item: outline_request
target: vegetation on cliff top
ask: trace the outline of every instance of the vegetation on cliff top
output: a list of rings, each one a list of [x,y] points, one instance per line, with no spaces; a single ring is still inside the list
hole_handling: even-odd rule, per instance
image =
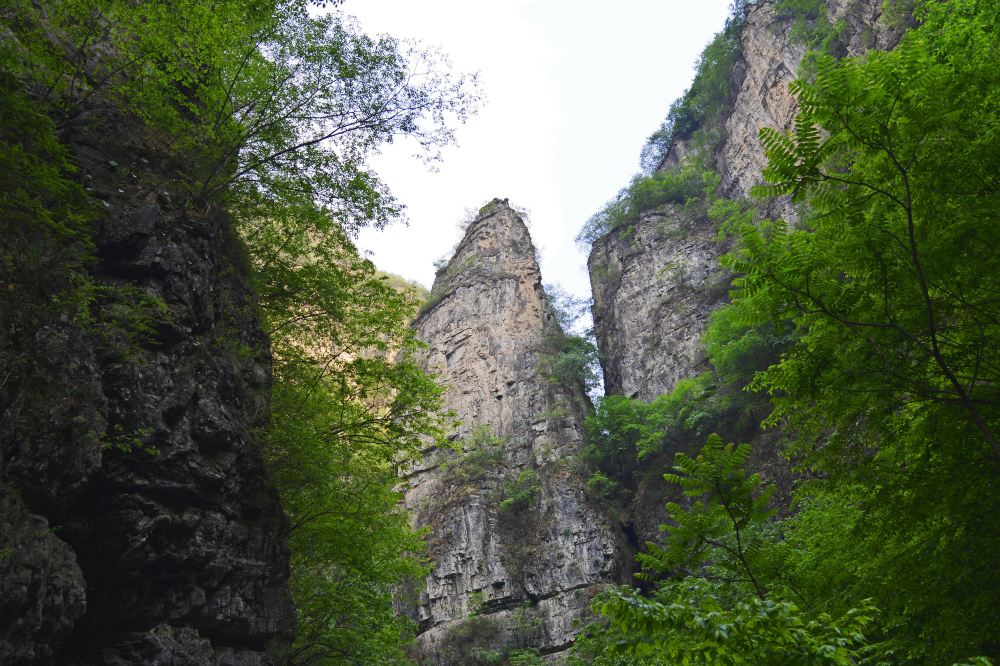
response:
[[[741,51],[740,33],[743,27],[747,0],[735,0],[730,7],[730,14],[722,31],[718,32],[701,53],[696,63],[696,72],[691,85],[680,98],[672,104],[666,117],[659,128],[649,136],[640,154],[640,165],[644,175],[649,176],[661,167],[678,142],[686,141],[693,143],[695,148],[702,148],[721,133],[721,124],[732,101],[733,69]]]
[[[640,213],[666,203],[696,205],[704,199],[706,188],[713,190],[717,185],[711,175],[713,153],[722,137],[722,125],[733,100],[733,69],[740,53],[740,32],[744,23],[745,1],[734,2],[725,26],[704,49],[697,62],[694,81],[684,95],[672,104],[667,116],[659,128],[648,139],[640,155],[641,172],[609,202],[586,222],[576,238],[577,242],[589,246],[608,233],[638,222]],[[669,156],[682,143],[690,157],[682,164],[664,166]]]

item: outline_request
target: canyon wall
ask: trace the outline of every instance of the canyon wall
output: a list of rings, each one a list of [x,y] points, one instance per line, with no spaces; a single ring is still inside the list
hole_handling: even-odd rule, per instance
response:
[[[271,356],[228,216],[216,207],[195,208],[179,201],[177,187],[184,165],[156,146],[140,124],[96,101],[62,133],[94,209],[93,303],[84,303],[94,319],[81,315],[76,305],[50,302],[42,285],[15,283],[25,277],[8,272],[0,309],[0,632],[0,662],[14,664],[275,664],[288,641],[295,621],[288,593],[287,522],[264,467],[257,431],[268,423]],[[5,246],[3,251],[36,253],[32,262],[45,262],[55,250],[40,244],[25,248]],[[5,234],[0,243],[15,243],[16,235]]]
[[[593,243],[588,263],[593,299],[593,317],[607,394],[630,396],[647,402],[672,390],[678,381],[709,369],[701,339],[713,311],[726,302],[731,275],[717,260],[731,247],[731,240],[720,238],[703,202],[693,200],[683,204],[667,203],[641,212],[636,223],[617,227]],[[795,79],[808,49],[797,39],[794,19],[780,14],[772,2],[748,4],[740,37],[740,50],[733,69],[730,102],[721,126],[722,137],[709,160],[721,180],[719,195],[745,201],[767,162],[758,134],[763,127],[792,130],[797,105],[787,86]],[[836,36],[832,54],[852,57],[873,49],[889,49],[897,43],[906,25],[908,13],[884,15],[882,0],[827,0],[825,16]],[[638,543],[661,539],[659,526],[666,519],[664,503],[670,490],[657,480],[637,490],[631,512]],[[784,491],[791,487],[791,475],[762,433],[754,443],[752,464]],[[788,199],[751,202],[761,214],[795,219],[796,211]],[[677,141],[659,169],[674,169],[692,158],[690,142]],[[669,468],[675,451],[662,451],[661,465]],[[700,442],[690,442],[685,452],[696,449]]]
[[[707,323],[708,315],[726,299],[728,277],[718,264],[718,257],[728,249],[727,242],[716,238],[716,229],[701,206],[664,205],[642,212],[638,223],[613,230],[594,243],[588,263],[594,300],[593,315],[604,371],[607,392],[649,400],[672,389],[678,379],[698,373],[704,366],[705,358],[699,341]],[[759,182],[767,159],[757,133],[766,126],[785,131],[792,129],[797,105],[787,86],[794,80],[808,48],[793,36],[794,22],[779,15],[771,2],[749,4],[740,37],[740,54],[734,66],[730,109],[724,121],[723,138],[711,159],[721,179],[721,194],[735,200],[748,197],[751,187]],[[826,17],[838,32],[835,55],[859,55],[871,49],[889,49],[898,41],[907,22],[883,15],[882,0],[827,0]],[[688,158],[689,145],[680,141],[667,156],[662,168],[671,169]],[[792,218],[796,214],[789,201],[762,203],[768,213]]]
[[[716,168],[722,177],[724,194],[735,198],[749,196],[750,188],[758,182],[767,161],[758,138],[759,130],[765,127],[789,130],[793,127],[797,104],[787,87],[795,79],[808,48],[794,34],[794,21],[780,15],[771,2],[761,2],[747,7],[746,22],[741,34],[741,54],[733,74],[735,95],[731,112],[725,122],[725,139],[715,156]],[[832,54],[838,56],[859,56],[870,50],[889,50],[898,42],[908,22],[892,11],[885,13],[887,5],[880,0],[826,0],[825,17],[838,33]],[[779,209],[780,214],[792,214],[787,206]]]
[[[639,489],[627,524],[607,515],[585,489],[586,472],[576,459],[584,444],[583,420],[589,404],[581,386],[554,382],[545,369],[561,333],[548,307],[528,230],[506,201],[493,200],[470,225],[449,263],[439,271],[426,308],[414,324],[419,337],[428,344],[427,366],[447,384],[446,403],[462,421],[450,446],[432,446],[406,476],[406,505],[416,526],[427,527],[433,571],[398,604],[420,624],[415,656],[424,664],[493,663],[518,648],[535,648],[557,662],[574,638],[573,621],[586,615],[589,601],[606,583],[629,582],[630,562],[638,542],[658,539],[665,496],[661,486]],[[671,390],[678,380],[707,368],[700,339],[711,313],[726,301],[730,277],[717,261],[729,245],[719,238],[704,204],[667,204],[643,211],[637,223],[613,230],[594,244],[589,262],[594,299],[594,321],[608,393],[650,400]],[[793,20],[778,16],[772,2],[748,5],[721,139],[711,157],[725,196],[742,200],[759,178],[765,159],[757,134],[763,126],[790,129],[796,106],[787,89],[808,50],[795,39]],[[900,32],[880,21],[880,0],[830,0],[827,17],[837,32],[840,56],[893,45]],[[689,145],[679,141],[660,168],[669,169],[689,159]],[[795,216],[788,202],[771,203],[768,212]]]

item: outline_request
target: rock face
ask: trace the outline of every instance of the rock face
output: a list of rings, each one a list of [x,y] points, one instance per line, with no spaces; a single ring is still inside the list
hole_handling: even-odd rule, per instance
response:
[[[793,37],[793,22],[776,15],[774,5],[768,1],[748,6],[745,25],[741,33],[741,56],[734,71],[735,97],[731,113],[725,124],[725,139],[716,156],[716,167],[722,178],[725,195],[736,198],[747,196],[751,187],[759,182],[762,170],[767,161],[758,137],[759,130],[766,127],[788,130],[793,127],[797,106],[787,87],[795,78],[808,48]],[[826,19],[840,31],[836,56],[857,56],[873,49],[888,50],[898,42],[906,23],[889,16],[883,16],[883,0],[826,0]],[[782,206],[779,214],[792,214],[789,206]]]
[[[685,210],[673,205],[644,212],[638,225],[613,231],[595,243],[588,261],[593,292],[595,329],[604,367],[606,392],[649,400],[672,389],[677,380],[700,372],[704,358],[699,341],[711,312],[725,300],[727,276],[716,261],[726,249],[701,209]],[[725,196],[743,199],[760,179],[767,160],[757,134],[764,127],[791,130],[797,106],[787,87],[794,79],[807,49],[792,38],[792,21],[778,17],[771,2],[749,4],[741,37],[741,56],[734,67],[734,102],[724,125],[724,137],[714,157]],[[873,48],[890,49],[899,39],[903,28],[882,14],[882,0],[827,0],[827,19],[839,29],[839,55],[859,55]],[[660,168],[672,168],[685,159],[688,146],[679,142]],[[790,217],[796,213],[786,201],[773,204],[769,212]]]
[[[562,333],[549,310],[527,227],[505,201],[494,200],[471,225],[447,267],[438,273],[431,298],[433,305],[414,322],[418,336],[428,344],[428,367],[446,383],[446,404],[462,421],[455,440],[457,449],[429,448],[422,463],[410,471],[405,502],[417,524],[430,528],[429,543],[434,569],[421,586],[413,613],[421,626],[417,647],[423,664],[473,664],[481,649],[537,648],[544,654],[556,654],[572,644],[574,619],[586,615],[589,601],[603,584],[624,580],[627,547],[619,531],[588,497],[574,457],[583,446],[583,422],[587,401],[582,385],[551,383],[539,369]]]
[[[714,226],[705,214],[695,214],[676,205],[666,205],[643,213],[638,224],[614,231],[595,242],[588,262],[592,285],[594,322],[604,372],[606,392],[648,401],[670,390],[678,380],[697,372],[706,361],[699,340],[710,313],[724,301],[731,276],[717,264],[725,245],[716,240]]]
[[[42,303],[4,303],[0,335],[0,459],[0,662],[7,664],[274,664],[295,620],[288,594],[287,523],[265,470],[254,430],[267,424],[271,358],[226,215],[217,209],[194,209],[176,203],[167,186],[182,167],[144,141],[141,126],[103,110],[90,116],[85,126],[67,128],[65,139],[101,214],[95,226],[98,327],[62,312],[32,318],[19,315]],[[129,319],[144,299],[155,304],[142,328]]]
[[[669,204],[642,212],[637,223],[612,231],[594,242],[588,263],[594,301],[593,315],[607,393],[630,396],[647,402],[673,389],[679,379],[694,376],[708,368],[700,340],[712,312],[726,301],[730,276],[717,259],[728,250],[727,242],[716,238],[716,229],[701,206]],[[778,16],[771,1],[749,4],[741,34],[741,55],[734,66],[732,106],[724,122],[722,141],[713,156],[723,195],[742,200],[759,181],[767,160],[757,134],[762,127],[792,130],[797,104],[787,88],[795,78],[807,49],[793,38],[793,21]],[[873,48],[889,49],[898,41],[907,22],[883,16],[882,0],[827,0],[827,19],[839,32],[837,55],[859,55]],[[665,521],[663,484],[657,483],[638,489],[631,509],[635,532],[639,543],[660,539],[659,524]],[[781,482],[786,467],[775,458],[773,447],[763,442],[755,449],[753,463]],[[676,144],[659,168],[671,170],[688,159],[691,147],[683,141]],[[786,199],[767,203],[765,213],[794,219],[795,210]],[[669,465],[674,452],[664,451],[662,464]]]
[[[714,226],[704,213],[669,204],[644,212],[639,222],[629,228],[616,230],[594,243],[589,260],[593,298],[594,322],[607,394],[630,396],[647,402],[671,390],[678,380],[709,369],[700,339],[711,313],[724,302],[732,275],[717,263],[726,245],[716,240]],[[665,504],[667,500],[680,501],[664,483],[658,473],[638,484],[629,511],[637,545],[661,540],[660,525],[666,521]],[[645,463],[653,469],[670,469],[675,451],[669,449]]]

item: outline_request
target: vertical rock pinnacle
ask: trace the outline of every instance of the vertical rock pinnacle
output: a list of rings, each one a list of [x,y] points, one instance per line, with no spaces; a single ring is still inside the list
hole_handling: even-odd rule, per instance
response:
[[[583,420],[588,402],[582,385],[554,383],[540,368],[562,334],[547,304],[530,235],[520,216],[504,200],[494,199],[472,222],[449,264],[438,273],[428,308],[414,325],[420,338],[428,344],[427,366],[446,384],[446,404],[462,421],[451,448],[433,448],[411,472],[405,502],[417,524],[427,527],[433,570],[423,583],[415,613],[422,629],[417,645],[426,663],[463,663],[460,658],[476,648],[502,651],[531,646],[546,654],[561,651],[573,642],[572,620],[586,614],[590,599],[601,584],[623,579],[624,543],[617,528],[586,495],[576,456],[584,444]]]

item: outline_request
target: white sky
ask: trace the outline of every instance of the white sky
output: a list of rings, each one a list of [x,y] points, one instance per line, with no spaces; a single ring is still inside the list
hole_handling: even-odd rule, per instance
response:
[[[659,126],[671,103],[689,86],[696,57],[715,32],[722,29],[730,0],[508,0],[500,3],[464,0],[346,0],[342,10],[357,17],[364,31],[415,39],[427,46],[440,46],[449,55],[457,72],[479,71],[486,99],[482,109],[457,131],[458,146],[448,147],[436,173],[414,158],[414,147],[401,142],[391,146],[371,164],[406,208],[410,226],[394,225],[382,231],[364,230],[358,244],[370,252],[379,268],[431,286],[434,259],[449,254],[460,238],[459,221],[494,197],[509,198],[511,205],[529,211],[529,229],[541,253],[543,281],[559,284],[576,295],[590,295],[584,253],[573,241],[582,224],[637,173],[639,152],[647,136]]]

